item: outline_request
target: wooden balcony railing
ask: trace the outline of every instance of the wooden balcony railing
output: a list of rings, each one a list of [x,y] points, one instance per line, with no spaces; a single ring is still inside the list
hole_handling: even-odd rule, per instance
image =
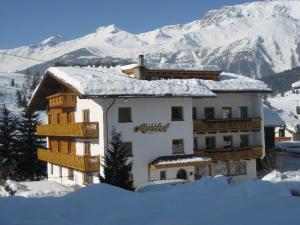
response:
[[[86,172],[94,172],[99,171],[100,165],[100,156],[81,156],[56,152],[45,149],[38,149],[38,159],[44,161],[70,168]]]
[[[52,124],[38,125],[37,128],[37,134],[41,136],[57,136],[74,137],[91,138],[95,138],[99,136],[99,127],[97,122],[80,122],[82,123],[77,123],[57,124]]]
[[[261,128],[261,118],[248,118],[244,119],[238,118],[233,118],[231,119],[221,119],[201,120],[194,120],[193,123],[193,128],[194,132],[204,133],[207,132],[216,132],[237,131],[259,131]]]
[[[76,94],[72,93],[58,93],[47,97],[48,101],[48,104],[49,108],[72,108],[76,106]]]
[[[247,147],[236,147],[232,148],[214,149],[203,149],[195,150],[195,154],[200,156],[203,157],[208,157],[212,159],[212,161],[221,161],[236,160],[240,160],[245,159],[243,160],[261,158],[262,156],[262,146],[251,146]]]

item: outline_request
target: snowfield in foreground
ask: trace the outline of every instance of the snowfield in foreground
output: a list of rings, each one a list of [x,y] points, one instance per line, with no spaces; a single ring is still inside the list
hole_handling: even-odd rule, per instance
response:
[[[274,225],[279,224],[299,224],[300,197],[291,196],[291,189],[300,189],[300,171],[284,173],[273,172],[262,179],[235,184],[228,184],[226,178],[222,176],[212,178],[206,177],[198,181],[179,185],[156,185],[154,189],[148,188],[141,192],[130,192],[104,184],[92,185],[61,197],[30,198],[14,197],[0,198],[0,224],[10,225],[14,224],[31,225],[94,225],[101,224],[130,225],[135,224],[142,225],[149,224],[174,225],[211,224],[251,225],[264,224]]]

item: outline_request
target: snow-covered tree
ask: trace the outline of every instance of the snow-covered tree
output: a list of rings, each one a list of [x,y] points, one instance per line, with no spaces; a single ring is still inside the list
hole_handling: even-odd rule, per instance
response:
[[[132,166],[132,162],[128,162],[129,153],[127,149],[124,147],[121,133],[117,132],[115,128],[113,128],[111,134],[112,138],[110,142],[110,146],[107,150],[104,157],[104,162],[103,166],[104,170],[104,177],[100,176],[100,181],[104,183],[110,184],[116,186],[126,189],[131,190],[133,189],[132,184],[131,174]]]

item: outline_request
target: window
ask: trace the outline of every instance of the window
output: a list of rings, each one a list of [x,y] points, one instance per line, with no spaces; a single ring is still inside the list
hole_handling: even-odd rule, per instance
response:
[[[199,138],[195,137],[193,139],[193,146],[194,150],[197,150],[198,148],[198,139]]]
[[[89,184],[93,183],[93,175],[90,173],[85,173],[83,174],[84,184]]]
[[[213,137],[206,137],[206,149],[212,149],[216,148],[216,144],[215,137],[211,136]]]
[[[173,154],[180,154],[184,153],[184,144],[183,139],[176,139],[172,140],[172,150]]]
[[[192,109],[192,114],[193,120],[196,120],[197,118],[197,109],[198,108],[194,107]]]
[[[228,173],[229,176],[246,175],[247,173],[246,166],[246,162],[244,161],[236,161],[232,162],[229,162],[227,163]]]
[[[121,107],[123,108],[119,108],[118,111],[118,121],[119,123],[123,123],[132,122],[131,113],[131,108],[127,107]]]
[[[224,119],[228,119],[232,118],[232,112],[231,107],[223,107],[223,117]]]
[[[249,146],[249,135],[240,135],[240,145],[241,147],[245,147]]]
[[[240,111],[240,118],[248,118],[248,107],[242,106],[243,107],[239,107]]]
[[[246,161],[232,161],[232,162],[220,163],[212,164],[211,168],[212,170],[212,175],[214,176],[218,175],[231,176],[245,175],[247,174]]]
[[[90,148],[90,143],[89,142],[85,142],[84,145],[84,155],[86,155],[90,156],[91,155]]]
[[[83,114],[83,122],[90,122],[90,110],[88,109],[84,109],[86,110],[82,110]]]
[[[122,142],[121,147],[122,149],[123,147],[126,152],[127,150],[128,155],[126,156],[131,157],[133,157],[132,146],[132,142]]]
[[[72,169],[68,169],[68,179],[73,180],[74,180],[74,170]]]
[[[160,180],[166,180],[166,171],[160,171]]]
[[[231,136],[224,136],[223,139],[223,144],[225,148],[228,148],[232,147],[233,141],[233,137]]]
[[[172,121],[183,121],[183,107],[179,106],[174,106],[170,109],[172,109],[172,116],[171,114],[172,118]]]
[[[205,112],[204,113],[205,119],[214,119],[215,117],[215,111],[213,107],[207,107],[209,108],[205,108]]]

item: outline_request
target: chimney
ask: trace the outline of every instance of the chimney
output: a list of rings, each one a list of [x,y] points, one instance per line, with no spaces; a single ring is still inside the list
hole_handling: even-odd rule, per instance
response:
[[[144,66],[144,55],[139,55],[138,60],[138,66],[141,66],[139,67]]]
[[[144,59],[144,55],[139,55],[138,59],[138,63],[137,67],[134,68],[134,77],[137,79],[141,80],[145,80],[145,75],[144,71],[145,73]]]

